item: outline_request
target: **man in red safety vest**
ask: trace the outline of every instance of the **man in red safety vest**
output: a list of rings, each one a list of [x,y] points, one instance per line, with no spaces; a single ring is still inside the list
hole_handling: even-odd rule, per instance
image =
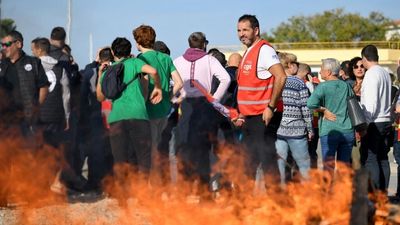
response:
[[[285,84],[286,76],[276,52],[266,40],[261,39],[260,34],[259,22],[254,15],[244,15],[239,18],[237,26],[238,37],[243,44],[248,47],[239,66],[237,79],[238,83],[237,97],[238,107],[241,119],[236,121],[234,125],[242,126],[243,138],[243,142],[245,146],[247,157],[246,171],[247,175],[254,179],[258,167],[261,162],[267,185],[270,177],[276,182],[279,177],[277,166],[277,156],[275,146],[276,134],[280,121],[280,117],[274,114],[278,106],[278,101],[281,96],[282,90]]]

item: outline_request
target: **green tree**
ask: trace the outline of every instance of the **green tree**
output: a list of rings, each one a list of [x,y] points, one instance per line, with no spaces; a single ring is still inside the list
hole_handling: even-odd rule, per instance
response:
[[[281,23],[277,28],[273,29],[271,34],[261,33],[262,37],[275,42],[320,42],[343,41],[374,41],[385,40],[385,35],[386,27],[390,24],[390,20],[384,17],[381,13],[375,12],[371,12],[368,17],[363,17],[355,13],[345,13],[343,9],[336,9],[329,11],[324,11],[323,13],[310,16],[293,16],[286,22]]]
[[[1,25],[0,32],[0,38],[4,37],[6,35],[10,32],[16,29],[16,26],[14,20],[5,18],[7,19],[4,19],[0,20],[0,27]]]

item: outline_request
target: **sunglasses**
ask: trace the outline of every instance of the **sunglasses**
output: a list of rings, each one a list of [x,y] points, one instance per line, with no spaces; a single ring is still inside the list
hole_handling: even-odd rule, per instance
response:
[[[9,41],[4,43],[2,42],[1,44],[2,48],[6,48],[10,47],[13,43],[17,42],[17,40],[12,40],[14,41]]]
[[[354,69],[358,69],[360,66],[360,68],[364,68],[364,66],[363,65],[357,66],[359,65],[354,65],[353,67]]]

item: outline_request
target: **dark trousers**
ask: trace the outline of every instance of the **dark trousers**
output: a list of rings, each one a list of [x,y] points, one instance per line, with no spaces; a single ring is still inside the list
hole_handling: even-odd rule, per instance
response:
[[[396,196],[400,197],[400,143],[398,139],[398,132],[400,132],[395,127],[393,138],[393,153],[397,166],[397,187]]]
[[[216,137],[217,133],[217,113],[210,103],[203,97],[197,98],[187,98],[181,103],[182,114],[182,118],[179,120],[176,132],[177,136],[177,149],[183,165],[183,174],[186,179],[190,181],[199,178],[201,185],[208,185],[210,178],[210,174],[211,170],[210,165],[210,153],[213,141]]]
[[[70,188],[78,190],[83,190],[86,183],[86,181],[81,174],[81,168],[82,162],[81,151],[79,147],[79,141],[81,138],[79,135],[80,128],[79,125],[79,118],[77,110],[72,110],[69,121],[69,125],[70,127],[68,131],[66,131],[65,142],[64,154],[65,164],[63,167],[61,175],[61,180]]]
[[[131,120],[124,120],[120,121],[110,124],[110,140],[112,152],[114,160],[114,164],[128,163],[138,169],[141,173],[147,177],[149,173],[151,166],[151,139],[150,124],[148,120],[129,119]]]
[[[101,181],[107,174],[111,172],[112,168],[112,158],[111,149],[108,132],[103,124],[102,118],[100,113],[94,113],[84,121],[81,122],[80,136],[80,144],[79,146],[82,153],[82,160],[81,158],[82,164],[87,156],[88,172],[88,180],[86,186],[86,190],[97,190],[101,188]],[[83,164],[79,167],[82,168]]]
[[[59,146],[65,142],[65,130],[64,132],[65,124],[63,120],[62,122],[54,123],[42,123],[41,125],[43,132],[43,139],[45,143],[50,145],[55,148],[59,148],[62,146]]]
[[[234,127],[229,118],[227,118],[220,114],[217,114],[218,118],[218,127],[223,133],[226,144],[233,145],[239,143],[239,139],[237,134],[238,130]]]
[[[42,144],[39,137],[37,136],[41,135],[41,131],[42,127],[36,123],[31,123],[24,120],[23,120],[19,122],[20,134],[22,138],[22,146],[24,149],[31,150],[35,150],[39,149]]]
[[[367,133],[361,140],[360,154],[361,160],[361,165],[365,167],[368,171],[370,173],[371,179],[376,188],[378,188],[383,191],[387,190],[389,183],[390,171],[389,160],[388,162],[389,143],[391,128],[391,122],[380,122],[378,123],[370,123],[368,127]]]
[[[318,157],[317,152],[319,137],[319,129],[317,128],[313,128],[314,133],[314,137],[308,143],[308,151],[310,156],[311,168],[316,169],[318,168]]]
[[[268,176],[274,180],[278,181],[279,175],[279,171],[277,165],[277,155],[275,145],[277,128],[280,126],[278,120],[273,118],[267,127],[262,119],[262,115],[258,115],[256,116],[248,116],[245,118],[245,122],[242,129],[243,136],[242,140],[244,144],[246,155],[246,173],[251,179],[255,179],[257,168],[260,163],[261,163],[263,170],[265,175]]]
[[[161,139],[158,145],[157,149],[159,153],[160,173],[161,180],[163,185],[164,185],[168,184],[171,179],[170,172],[170,163],[169,159],[170,141],[172,137],[172,130],[177,126],[179,114],[178,116],[178,105],[173,105],[174,110],[170,116],[168,118],[167,126],[166,126],[161,135]]]

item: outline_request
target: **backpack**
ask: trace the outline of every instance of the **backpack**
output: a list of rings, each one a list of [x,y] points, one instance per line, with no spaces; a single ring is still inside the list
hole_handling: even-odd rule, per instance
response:
[[[101,84],[101,88],[102,92],[107,99],[115,100],[119,98],[122,94],[122,93],[130,83],[131,83],[138,77],[136,76],[131,80],[127,83],[123,83],[124,73],[124,64],[123,62],[127,59],[125,59],[118,63],[113,65],[108,68],[105,72],[104,77]]]

